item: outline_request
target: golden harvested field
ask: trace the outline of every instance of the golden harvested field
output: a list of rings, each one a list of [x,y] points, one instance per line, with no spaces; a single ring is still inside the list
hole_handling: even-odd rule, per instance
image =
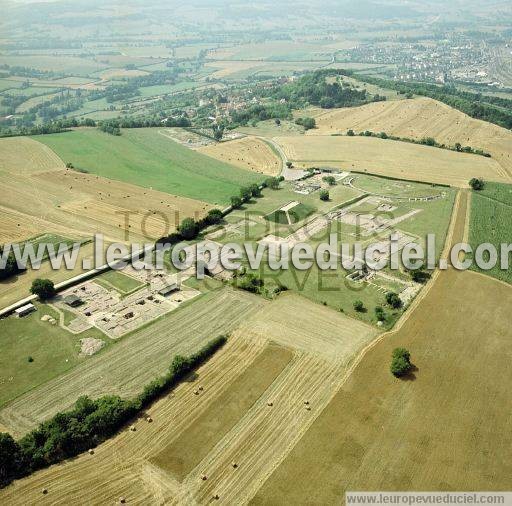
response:
[[[510,411],[503,408],[511,404],[512,371],[509,366],[512,355],[509,308],[512,303],[512,289],[492,279],[469,272],[458,272],[452,269],[441,274],[430,292],[410,317],[399,332],[384,339],[367,354],[342,389],[256,496],[251,504],[341,504],[346,490],[509,490],[512,473],[509,451],[512,444]],[[391,350],[398,346],[406,346],[417,369],[408,380],[398,381],[389,372]],[[496,375],[492,371],[499,371],[499,382]]]
[[[66,169],[63,162],[45,145],[26,137],[0,139],[0,150],[2,157],[0,164],[0,173],[3,177],[2,192],[0,196],[0,243],[25,240],[36,235],[50,232],[73,238],[91,237],[96,233],[104,234],[106,242],[148,242],[174,231],[178,223],[187,216],[203,216],[211,206],[206,203],[88,174]],[[55,282],[62,281],[82,272],[81,260],[74,270],[52,271],[48,262],[44,263],[39,271],[31,271],[0,284],[0,308],[28,295],[32,280],[38,277],[47,277]],[[91,256],[93,250],[91,245],[82,248],[80,259]]]
[[[416,99],[373,103],[355,108],[336,109],[316,117],[318,129],[308,133],[315,135],[319,134],[328,135],[335,133],[345,133],[349,128],[357,132],[368,130],[417,139],[425,137],[434,137],[438,142],[453,146],[456,142],[489,152],[508,174],[509,179],[512,178],[512,133],[508,130],[484,121],[474,119],[444,104],[429,98],[421,97]]]
[[[253,499],[250,504],[343,504],[345,491],[370,490],[509,490],[512,467],[508,454],[512,439],[509,429],[512,418],[510,411],[502,408],[511,402],[512,373],[507,365],[512,357],[509,308],[512,301],[512,288],[506,284],[469,271],[463,272],[450,269],[434,274],[433,280],[412,306],[395,330],[377,339],[357,361],[352,373],[328,406]],[[400,345],[410,350],[415,370],[404,380],[395,379],[389,371],[391,351]],[[463,192],[451,225],[450,245],[460,242],[466,234],[467,194]],[[486,374],[487,370],[500,372],[498,384],[494,374]]]
[[[114,393],[126,396],[136,395],[146,383],[165,372],[168,368],[174,355],[179,354],[187,355],[198,350],[207,340],[234,329],[246,318],[264,305],[265,301],[258,297],[228,289],[207,293],[192,303],[161,318],[153,323],[134,332],[92,359],[82,363],[67,373],[29,391],[4,407],[0,412],[0,423],[9,428],[15,434],[23,433],[31,429],[38,423],[71,406],[80,395],[89,395],[94,398],[104,394]]]
[[[125,431],[96,449],[94,455],[84,455],[21,480],[0,492],[0,500],[12,504],[47,501],[53,504],[68,504],[75,501],[91,504],[109,504],[125,496],[128,503],[187,504],[209,503],[216,494],[224,504],[245,503],[250,499],[297,442],[329,402],[339,386],[348,365],[360,349],[375,337],[376,330],[293,294],[287,294],[243,319],[243,325],[231,335],[227,345],[199,370],[193,378],[177,387],[173,392],[154,404],[148,411],[154,421],[150,424],[141,419],[136,422],[137,432]],[[190,440],[191,431],[202,427],[200,438],[206,438],[207,452],[196,448],[196,442]],[[247,389],[258,387],[265,391],[246,400],[239,387],[247,383]],[[271,343],[282,338],[292,343],[297,342],[298,348]],[[324,343],[340,351],[328,356],[324,350]],[[235,400],[238,394],[244,410],[237,410]],[[173,449],[172,457],[161,453],[163,449]],[[227,428],[221,423],[229,414],[230,420]],[[40,494],[43,486],[49,489],[47,496]],[[187,440],[191,446],[191,455],[187,455]],[[204,387],[197,396],[193,393],[200,386]],[[248,382],[248,376],[253,377],[257,385]],[[200,479],[204,473],[208,480]]]
[[[501,166],[493,159],[431,147],[396,141],[365,137],[330,136],[311,135],[304,137],[277,137],[273,139],[281,145],[288,159],[294,162],[297,167],[330,166],[342,168],[346,170],[367,171],[371,173],[399,178],[466,187],[471,177],[483,177],[488,180],[507,181],[507,176]]]
[[[1,154],[0,163],[0,173],[6,177],[12,174],[20,173],[29,174],[34,174],[51,170],[56,170],[65,168],[64,162],[48,147],[28,137],[13,137],[0,139],[0,150]]]
[[[268,175],[275,176],[279,174],[281,169],[281,160],[267,143],[261,139],[251,136],[239,139],[213,144],[197,149],[201,153],[241,168]]]
[[[194,469],[224,435],[228,433],[282,372],[293,356],[292,350],[270,343],[264,349],[245,370],[220,396],[217,401],[209,406],[194,423],[191,427],[171,444],[166,447],[151,461],[181,481]]]
[[[74,235],[90,236],[99,231],[112,240],[126,241],[157,238],[176,229],[176,222],[187,216],[203,215],[211,206],[199,201],[139,187],[126,183],[115,181],[65,168],[64,164],[50,148],[34,140],[24,137],[0,139],[0,152],[5,153],[0,164],[0,171],[4,176],[3,191],[0,200],[0,207],[10,210],[11,216],[19,216],[19,222],[10,224],[0,221],[0,227],[5,229],[7,235],[19,235],[19,229],[37,228],[38,232],[58,232],[65,236]],[[130,219],[125,227],[125,220],[128,215]]]

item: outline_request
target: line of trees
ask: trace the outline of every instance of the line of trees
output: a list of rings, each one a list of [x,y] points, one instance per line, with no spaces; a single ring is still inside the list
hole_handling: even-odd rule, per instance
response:
[[[9,433],[0,433],[0,487],[4,487],[15,479],[25,476],[37,470],[59,462],[67,458],[73,457],[96,446],[115,434],[128,422],[160,396],[172,388],[188,374],[203,363],[227,342],[226,336],[219,336],[209,342],[196,353],[188,357],[175,356],[168,371],[165,375],[150,382],[136,398],[128,400],[115,395],[104,396],[95,400],[85,396],[79,397],[71,411],[58,413],[49,420],[42,423],[36,428],[17,441]]]
[[[474,154],[490,158],[491,154],[480,149],[476,149],[469,146],[463,146],[458,141],[453,147],[446,144],[437,142],[433,137],[424,137],[420,139],[415,139],[407,137],[400,137],[382,132],[376,133],[369,130],[358,132],[358,136],[374,137],[384,139],[394,140],[416,144],[425,145],[453,151]],[[347,132],[347,136],[355,136],[356,134],[351,128]]]
[[[4,280],[16,275],[24,270],[18,266],[15,256],[11,250],[7,258],[6,264],[4,268],[0,268],[0,280]],[[0,255],[4,254],[3,253],[3,246],[0,246]]]

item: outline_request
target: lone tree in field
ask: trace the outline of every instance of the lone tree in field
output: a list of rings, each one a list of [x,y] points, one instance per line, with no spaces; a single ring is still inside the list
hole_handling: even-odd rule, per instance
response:
[[[31,293],[38,296],[40,300],[46,300],[52,298],[56,293],[55,289],[54,284],[51,280],[45,279],[40,279],[38,278],[33,281],[31,288]]]
[[[390,369],[392,373],[395,377],[402,377],[410,372],[412,368],[412,365],[410,361],[410,352],[404,348],[395,348],[392,353],[392,360]]]
[[[483,179],[479,178],[472,178],[469,183],[470,187],[475,191],[479,191],[483,189],[485,185],[485,183]]]
[[[402,307],[402,302],[398,295],[399,294],[397,294],[393,292],[388,292],[386,295],[386,301],[391,307],[395,309],[400,309],[398,308]]]
[[[286,164],[287,168],[289,168],[289,169],[293,167],[293,163],[291,161],[287,161]]]
[[[329,195],[329,191],[325,190],[321,190],[319,196],[320,200],[325,201],[329,201],[330,197]]]
[[[363,302],[360,300],[356,300],[355,302],[354,300],[353,306],[356,312],[363,312],[365,308]]]

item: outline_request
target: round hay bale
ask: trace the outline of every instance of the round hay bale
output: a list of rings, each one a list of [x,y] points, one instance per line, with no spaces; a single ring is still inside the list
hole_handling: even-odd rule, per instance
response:
[[[126,499],[125,497],[121,497],[120,496],[119,501],[121,504],[125,504],[126,503]]]
[[[199,390],[202,391],[204,390],[204,387],[203,386],[199,386]]]
[[[309,405],[309,401],[307,400],[305,400],[304,403],[305,405]]]
[[[267,406],[272,407],[273,406],[273,402],[269,402],[271,401],[267,402]]]
[[[48,493],[48,489],[47,488],[43,488],[42,490],[42,494],[45,495]]]
[[[89,449],[88,452],[90,455],[94,455],[94,450],[93,449]]]
[[[238,466],[239,465],[235,462],[232,462],[232,467],[236,469]]]
[[[194,395],[199,395],[199,391],[197,390],[195,390],[194,393]]]
[[[146,420],[148,423],[152,423],[153,420],[149,415],[146,419]]]
[[[213,497],[214,500],[219,500],[219,498],[220,498],[218,494],[214,494]]]
[[[136,427],[133,425],[131,426],[130,427],[130,431],[134,432],[136,431]]]
[[[206,474],[202,474],[201,476],[201,480],[204,481],[208,480],[207,479],[207,475]]]
[[[311,410],[311,407],[310,406],[306,406],[306,410],[309,411]]]

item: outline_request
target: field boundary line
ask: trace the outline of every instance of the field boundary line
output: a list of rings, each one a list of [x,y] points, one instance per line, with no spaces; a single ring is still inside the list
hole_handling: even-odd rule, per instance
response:
[[[509,289],[512,289],[512,284],[507,283],[507,282],[494,277],[475,270],[470,269],[465,272],[473,273],[472,274],[480,276],[492,281],[495,282],[499,283],[505,286]]]
[[[467,244],[469,243],[470,226],[471,212],[471,205],[473,196],[472,192],[468,192],[466,195],[466,211],[465,224],[463,238],[463,242]]]

